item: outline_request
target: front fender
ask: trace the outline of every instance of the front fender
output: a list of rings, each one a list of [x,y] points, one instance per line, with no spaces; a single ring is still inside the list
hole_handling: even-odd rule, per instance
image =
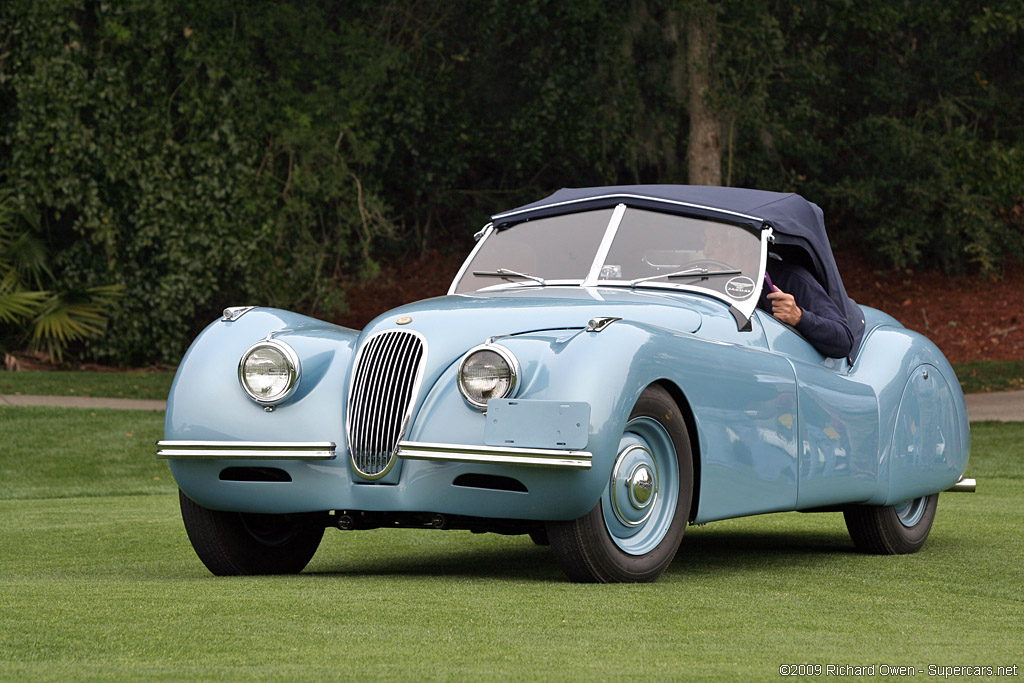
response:
[[[658,378],[657,370],[637,352],[652,341],[652,331],[631,323],[619,322],[599,333],[577,329],[540,332],[498,339],[497,343],[509,349],[519,359],[522,375],[521,387],[515,398],[585,403],[590,407],[590,420],[585,450],[593,454],[589,470],[548,470],[500,465],[477,465],[477,469],[491,474],[514,477],[524,484],[535,499],[544,501],[545,510],[536,510],[539,519],[574,519],[588,512],[597,502],[606,485],[628,415],[643,389]],[[427,394],[406,436],[410,441],[458,445],[479,445],[485,443],[486,414],[468,404],[457,389],[457,362],[443,372]]]
[[[290,441],[335,442],[338,453],[348,453],[343,418],[347,397],[348,377],[358,335],[355,331],[289,312],[267,308],[257,308],[232,321],[218,320],[210,324],[193,342],[180,364],[169,394],[165,418],[165,439],[181,441],[216,441],[271,442]],[[295,394],[271,411],[250,399],[240,386],[237,373],[239,360],[247,348],[273,332],[274,338],[291,346],[300,358],[301,376]],[[185,494],[202,505],[216,509],[225,506],[225,497],[215,469],[216,461],[171,459],[168,466]],[[347,479],[346,458],[339,458],[315,464],[295,463],[293,476],[299,477],[304,468],[335,469]]]

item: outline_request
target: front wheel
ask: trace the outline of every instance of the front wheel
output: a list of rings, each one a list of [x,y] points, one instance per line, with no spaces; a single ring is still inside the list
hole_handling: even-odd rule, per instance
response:
[[[672,561],[683,537],[691,505],[693,482],[693,465],[688,434],[682,415],[670,394],[660,386],[653,385],[646,389],[637,402],[624,429],[606,489],[597,505],[587,514],[573,521],[547,523],[548,535],[556,560],[571,580],[583,582],[643,582],[656,580]]]
[[[214,575],[225,576],[267,574],[292,574],[300,572],[314,555],[321,541],[325,527],[323,516],[316,514],[264,514],[229,512],[211,510],[199,505],[179,491],[180,508],[188,537],[201,561]]]
[[[928,536],[936,513],[938,493],[890,506],[850,506],[844,510],[844,518],[851,537],[856,547],[863,552],[873,554],[905,554],[917,552],[924,544]]]

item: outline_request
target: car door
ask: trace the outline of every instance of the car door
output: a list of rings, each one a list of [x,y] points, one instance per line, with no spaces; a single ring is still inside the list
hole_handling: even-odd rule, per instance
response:
[[[770,349],[788,359],[794,370],[797,388],[798,478],[797,507],[801,509],[867,500],[874,494],[878,475],[878,452],[879,436],[877,399],[872,388],[850,378],[847,359],[834,359],[823,356],[791,327],[759,310],[755,313],[761,322]]]

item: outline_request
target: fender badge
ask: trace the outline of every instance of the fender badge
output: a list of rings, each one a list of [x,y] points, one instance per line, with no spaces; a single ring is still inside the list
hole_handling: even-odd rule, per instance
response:
[[[408,324],[412,322],[412,318],[407,316],[404,316],[397,319],[396,322],[399,325],[404,325]]]

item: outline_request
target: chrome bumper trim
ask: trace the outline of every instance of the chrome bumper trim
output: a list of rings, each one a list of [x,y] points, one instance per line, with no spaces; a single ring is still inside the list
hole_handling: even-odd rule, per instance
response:
[[[516,465],[569,469],[590,469],[592,465],[592,453],[584,451],[528,448],[509,448],[455,444],[446,444],[400,441],[398,445],[398,456],[405,459],[428,460],[432,461]]]
[[[217,459],[281,459],[304,460],[328,460],[336,457],[336,442],[267,442],[166,440],[156,442],[159,449],[156,454],[158,458]]]
[[[961,478],[958,482],[951,487],[945,490],[945,492],[968,492],[972,493],[976,492],[976,479],[970,478]]]

